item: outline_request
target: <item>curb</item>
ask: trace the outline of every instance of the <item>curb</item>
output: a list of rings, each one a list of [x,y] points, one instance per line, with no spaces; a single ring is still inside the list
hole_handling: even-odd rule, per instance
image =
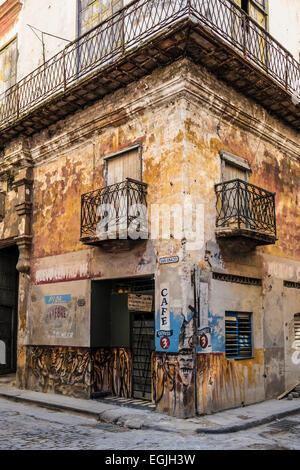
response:
[[[41,401],[23,397],[17,395],[13,395],[0,392],[0,397],[11,401],[36,405],[40,407],[52,410],[61,411],[66,411],[73,412],[78,414],[85,415],[99,419],[99,412],[95,412],[87,410],[83,410],[66,405],[61,405],[53,403],[46,403]]]
[[[114,413],[111,417],[110,412],[118,410],[118,405],[111,405],[113,408],[101,411],[92,411],[73,407],[68,405],[46,402],[7,393],[0,391],[0,397],[11,401],[29,404],[56,411],[77,413],[77,414],[94,418],[98,421],[107,424],[113,424],[117,426],[126,427],[130,429],[145,429],[162,432],[174,433],[187,432],[187,429],[173,428],[167,425],[165,426],[143,422],[142,418],[136,415],[132,415],[132,419],[129,413],[124,416],[119,416]],[[232,433],[245,430],[265,424],[287,416],[300,413],[300,405],[296,408],[287,410],[258,419],[230,426],[225,426],[217,428],[195,428],[190,431],[193,434],[221,434]]]
[[[216,434],[231,433],[241,431],[262,425],[290,415],[296,414],[300,413],[300,406],[292,410],[288,410],[271,415],[264,418],[253,420],[249,422],[241,424],[219,428],[211,428],[213,429],[205,428],[198,428],[194,431],[198,434],[202,433],[211,434]]]

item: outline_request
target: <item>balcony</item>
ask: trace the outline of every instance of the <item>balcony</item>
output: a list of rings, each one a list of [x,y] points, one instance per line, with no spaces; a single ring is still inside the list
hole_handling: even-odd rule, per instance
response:
[[[135,0],[90,31],[73,42],[0,96],[0,145],[19,134],[31,135],[107,94],[136,80],[149,73],[157,67],[165,65],[181,57],[189,57],[195,62],[203,65],[242,92],[250,96],[295,128],[300,129],[300,110],[298,105],[300,76],[299,63],[270,35],[230,0]]]
[[[216,226],[216,236],[219,242],[225,242],[227,247],[236,251],[247,251],[252,249],[258,245],[267,245],[276,243],[276,225],[275,202],[275,194],[253,185],[239,179],[236,179],[215,185],[215,190],[217,199],[216,204],[217,213]]]
[[[81,242],[88,245],[99,245],[108,251],[121,251],[130,249],[135,244],[137,240],[144,240],[148,238],[147,217],[147,206],[146,202],[147,184],[135,180],[128,177],[125,181],[82,195],[81,200]]]

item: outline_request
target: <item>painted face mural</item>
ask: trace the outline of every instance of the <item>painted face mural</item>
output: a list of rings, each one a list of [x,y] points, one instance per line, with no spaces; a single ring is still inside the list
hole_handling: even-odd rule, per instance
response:
[[[180,353],[179,362],[179,377],[182,383],[187,386],[191,384],[193,373],[193,355],[190,349],[185,351],[181,351]]]
[[[179,340],[179,378],[183,385],[187,386],[191,384],[193,375],[194,368],[194,364],[193,349],[195,333],[194,322],[194,315],[188,321],[183,314],[183,322],[181,328]]]

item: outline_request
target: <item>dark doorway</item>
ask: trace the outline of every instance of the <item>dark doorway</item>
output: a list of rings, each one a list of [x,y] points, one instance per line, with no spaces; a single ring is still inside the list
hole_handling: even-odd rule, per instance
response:
[[[155,349],[155,317],[154,313],[155,297],[155,285],[153,276],[109,280],[92,282],[91,342],[93,348],[105,347],[117,350],[124,348],[130,350],[131,363],[128,368],[131,372],[130,377],[132,397],[147,400],[152,400],[152,356]],[[123,377],[118,378],[123,381]]]
[[[17,321],[18,299],[18,271],[16,270],[16,266],[18,259],[18,250],[16,246],[0,250],[0,375],[11,373],[16,370],[17,334]]]

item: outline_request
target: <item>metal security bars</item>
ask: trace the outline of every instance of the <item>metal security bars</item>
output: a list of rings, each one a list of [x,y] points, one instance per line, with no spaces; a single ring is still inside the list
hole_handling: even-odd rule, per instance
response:
[[[64,49],[13,86],[0,96],[0,129],[5,128],[30,112],[40,104],[67,91],[82,79],[102,68],[138,49],[146,41],[173,26],[178,22],[188,20],[192,26],[200,25],[211,31],[236,50],[243,57],[261,69],[286,90],[296,97],[300,97],[300,75],[299,64],[291,54],[240,8],[230,0],[135,0],[128,5],[73,42],[67,45]]]
[[[146,204],[147,184],[128,178],[125,181],[82,195],[81,200],[81,239],[101,240],[110,238],[114,239],[123,236],[132,235],[129,230],[130,228],[134,231],[147,231],[147,215]],[[139,222],[136,226],[137,217]]]
[[[213,279],[225,282],[228,282],[241,284],[255,286],[262,286],[262,280],[257,278],[248,277],[242,276],[223,273],[213,272],[213,276],[212,274]]]
[[[252,357],[253,353],[252,346],[252,313],[226,312],[225,317],[225,342],[226,358],[247,358]]]
[[[215,189],[217,198],[216,206],[217,212],[217,217],[216,224],[217,228],[232,228],[253,230],[276,237],[275,193],[269,192],[263,189],[239,179],[236,179],[215,185]]]

